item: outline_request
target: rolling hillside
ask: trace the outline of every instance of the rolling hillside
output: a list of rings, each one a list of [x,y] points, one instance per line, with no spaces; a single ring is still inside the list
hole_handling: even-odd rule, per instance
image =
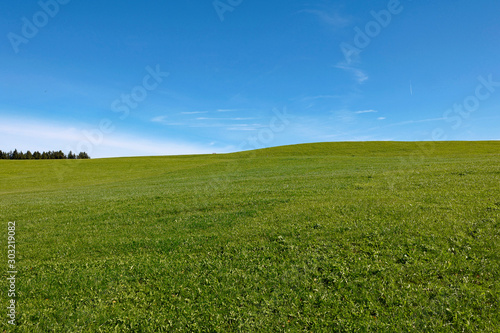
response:
[[[186,331],[193,332],[384,331],[474,331],[495,332],[500,330],[500,142],[370,142],[362,143],[325,143],[285,146],[231,154],[77,160],[0,161],[0,220],[6,231],[8,221],[16,221],[18,332],[105,332],[124,331],[159,332]],[[4,269],[1,289],[8,290]],[[0,242],[6,252],[7,231]],[[7,329],[7,323],[1,322],[0,329]],[[8,300],[2,298],[4,310]]]

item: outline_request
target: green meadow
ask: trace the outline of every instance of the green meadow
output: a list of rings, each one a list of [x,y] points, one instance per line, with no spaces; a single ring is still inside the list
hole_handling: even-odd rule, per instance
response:
[[[500,332],[500,142],[413,142],[321,143],[279,147],[229,154],[77,160],[0,161],[0,207],[2,266],[0,331],[27,332]],[[16,222],[16,326],[8,325],[7,222]]]

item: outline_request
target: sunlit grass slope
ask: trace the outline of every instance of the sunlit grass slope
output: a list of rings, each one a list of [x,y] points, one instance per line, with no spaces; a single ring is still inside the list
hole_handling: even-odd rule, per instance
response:
[[[251,332],[345,332],[500,331],[500,142],[453,142],[423,143],[371,142],[365,143],[324,143],[289,146],[223,155],[124,158],[68,161],[0,161],[0,219],[5,233],[1,240],[6,262],[7,221],[16,221],[18,272],[18,332],[226,332],[230,331]],[[0,288],[7,290],[5,268]],[[0,330],[9,329],[4,314]],[[7,298],[3,296],[1,308],[6,309]]]

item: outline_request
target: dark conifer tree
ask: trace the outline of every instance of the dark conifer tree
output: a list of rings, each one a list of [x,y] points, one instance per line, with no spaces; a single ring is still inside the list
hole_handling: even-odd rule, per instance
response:
[[[29,149],[26,153],[16,150],[7,152],[0,150],[0,159],[21,160],[25,160],[23,159],[29,160],[33,159],[37,160],[42,159],[90,159],[89,155],[85,152],[80,152],[78,155],[70,151],[67,156],[62,150],[56,151],[49,151],[40,153],[38,150],[32,153]]]
[[[88,159],[90,158],[86,152],[80,152],[78,155],[78,159]]]

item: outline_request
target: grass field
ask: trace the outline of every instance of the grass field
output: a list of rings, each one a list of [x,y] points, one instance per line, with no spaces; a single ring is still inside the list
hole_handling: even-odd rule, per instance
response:
[[[0,220],[4,231],[1,241],[3,252],[1,330],[13,330],[7,323],[7,222],[16,221],[17,297],[17,332],[352,332],[500,332],[500,142],[453,142],[423,143],[373,142],[367,143],[327,143],[290,146],[223,155],[127,158],[84,160],[0,161]]]

